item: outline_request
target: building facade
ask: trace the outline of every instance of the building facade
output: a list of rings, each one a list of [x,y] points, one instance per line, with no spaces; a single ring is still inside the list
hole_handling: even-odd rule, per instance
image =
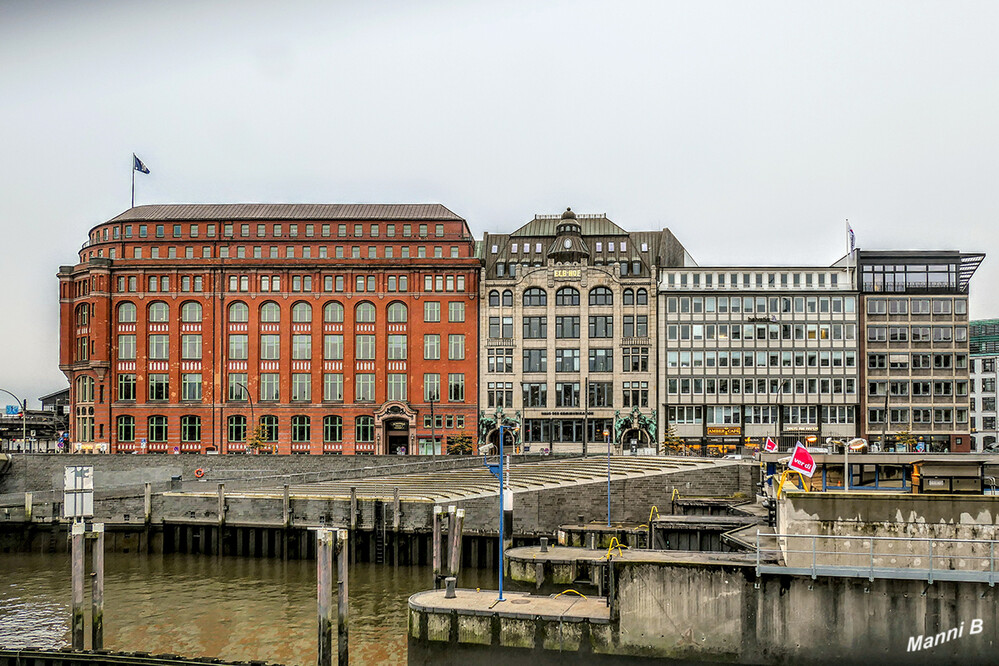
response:
[[[860,393],[857,295],[852,283],[853,268],[846,262],[829,267],[688,267],[663,271],[659,285],[659,399],[665,416],[663,434],[671,446],[716,453],[735,452],[740,444],[760,445],[770,436],[786,451],[798,441],[811,443],[854,438],[858,432]]]
[[[76,265],[59,268],[62,331],[60,366],[71,383],[71,442],[105,444],[113,452],[241,452],[255,445],[280,453],[427,453],[444,449],[454,437],[476,437],[479,264],[467,222],[441,205],[167,205],[136,207],[92,229]]]
[[[657,427],[656,382],[656,288],[660,268],[682,264],[685,251],[669,231],[627,232],[602,215],[577,215],[569,209],[561,215],[540,215],[510,234],[485,234],[480,247],[482,262],[480,325],[483,342],[479,362],[480,443],[496,443],[500,424],[520,426],[519,442],[531,451],[546,450],[562,451],[605,450],[605,433],[618,447],[655,448]]]
[[[971,451],[968,295],[970,279],[985,256],[951,251],[875,251],[857,250],[858,284],[861,302],[864,395],[861,430],[864,437],[885,450]]]
[[[996,362],[999,357],[999,319],[971,321],[970,326],[970,348],[971,434],[973,442],[973,450],[977,452],[998,452],[999,432],[997,428],[997,374]]]

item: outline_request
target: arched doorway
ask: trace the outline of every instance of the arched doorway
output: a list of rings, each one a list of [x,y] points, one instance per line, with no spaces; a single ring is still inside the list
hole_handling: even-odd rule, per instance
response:
[[[383,419],[384,434],[386,445],[386,453],[391,455],[398,454],[404,455],[409,453],[409,420],[401,418]]]
[[[515,453],[514,448],[516,444],[516,439],[511,428],[504,428],[504,454],[511,454]],[[489,434],[486,439],[487,443],[492,446],[490,454],[498,454],[499,448],[499,439],[500,429],[495,427]]]
[[[622,435],[620,446],[622,451],[633,451],[646,446],[652,446],[651,440],[647,432],[642,429],[633,427],[626,429]]]

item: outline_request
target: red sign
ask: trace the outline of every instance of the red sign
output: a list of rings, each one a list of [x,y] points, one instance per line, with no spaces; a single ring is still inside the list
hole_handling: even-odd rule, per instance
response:
[[[814,474],[815,468],[815,463],[814,459],[805,446],[798,442],[788,463],[788,468],[792,470],[798,471],[810,478]]]
[[[771,438],[767,436],[764,448],[765,452],[773,452],[777,451],[778,447],[777,443]]]

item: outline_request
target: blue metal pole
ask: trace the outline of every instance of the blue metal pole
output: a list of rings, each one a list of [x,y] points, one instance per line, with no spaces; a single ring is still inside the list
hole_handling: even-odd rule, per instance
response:
[[[499,468],[500,496],[499,505],[500,509],[499,516],[500,520],[499,527],[499,594],[498,601],[503,601],[504,563],[504,496],[505,492],[504,485],[504,450],[503,446],[504,434],[504,426],[501,424],[499,432]]]
[[[609,431],[606,431],[607,457],[607,526],[611,527],[611,455],[610,436]]]

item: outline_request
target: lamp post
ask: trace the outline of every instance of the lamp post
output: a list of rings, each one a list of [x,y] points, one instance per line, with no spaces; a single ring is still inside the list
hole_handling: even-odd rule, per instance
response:
[[[504,573],[504,556],[505,552],[504,541],[505,505],[506,480],[504,474],[504,444],[505,430],[512,430],[515,439],[518,431],[518,426],[506,426],[501,423],[499,427],[499,462],[495,465],[490,464],[484,459],[484,464],[487,468],[500,482],[500,493],[499,504],[500,508],[499,537],[499,595],[497,601],[504,601],[503,593]]]
[[[607,526],[611,527],[611,454],[610,431],[606,428],[603,434],[604,434],[607,447]]]
[[[25,452],[27,452],[28,446],[26,438],[26,401],[22,403],[22,401],[15,395],[11,392],[5,389],[0,389],[0,390],[14,398],[21,409],[22,421],[22,441],[25,447]]]
[[[242,388],[246,395],[250,410],[250,420],[255,432],[256,424],[254,414],[252,399],[251,395],[246,385],[242,382],[234,381],[233,383]],[[249,428],[247,431],[247,443],[249,440]],[[226,453],[228,453],[228,445],[226,448]]]

